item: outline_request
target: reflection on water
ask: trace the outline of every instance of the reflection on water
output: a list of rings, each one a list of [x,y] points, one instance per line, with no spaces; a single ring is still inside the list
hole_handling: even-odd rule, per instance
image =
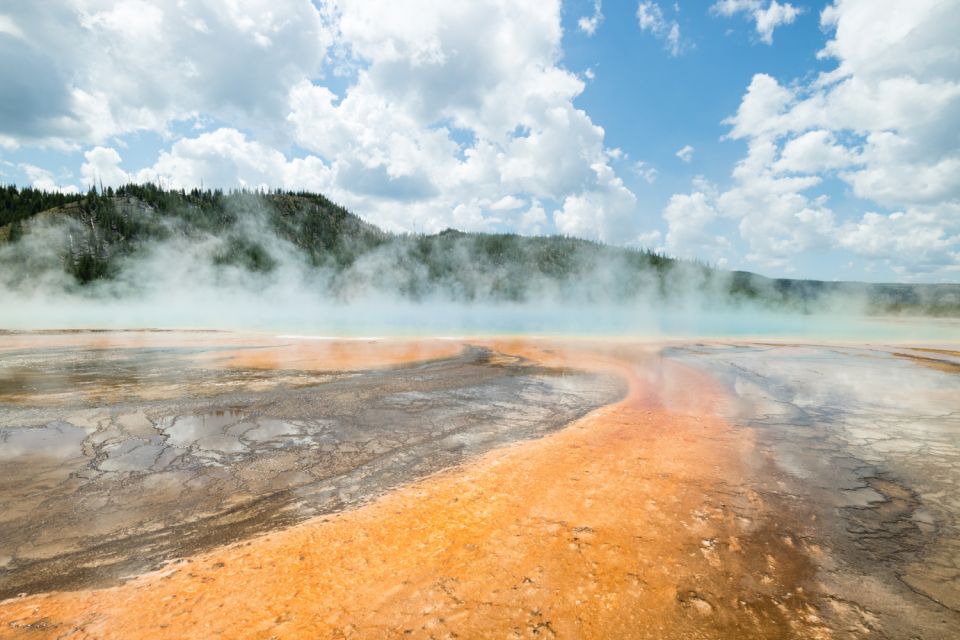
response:
[[[239,445],[234,437],[225,435],[226,429],[241,420],[243,415],[240,411],[230,410],[222,410],[207,414],[164,417],[158,423],[157,428],[166,435],[168,443],[173,446],[182,448],[189,447],[195,443],[202,448],[212,448],[203,446],[198,443],[218,438],[229,438]],[[234,444],[228,443],[224,451],[234,449]]]
[[[280,375],[275,371],[256,369],[224,368],[204,366],[204,359],[214,358],[220,353],[234,353],[245,350],[235,345],[210,345],[202,347],[175,347],[153,348],[131,347],[125,342],[126,336],[117,336],[117,346],[111,348],[108,334],[102,341],[108,346],[56,348],[12,348],[0,344],[0,402],[58,403],[65,405],[81,402],[91,405],[112,404],[123,401],[149,400],[182,395],[184,387],[190,387],[193,393],[210,396],[230,391],[282,385],[315,384],[323,379],[316,373],[292,370]],[[253,351],[264,348],[259,346],[247,348]]]
[[[289,368],[259,369],[200,367],[190,358],[198,351],[128,348],[20,348],[0,363],[0,596],[108,582],[170,559],[319,514],[349,507],[409,480],[420,478],[504,442],[541,435],[624,393],[621,383],[608,377],[538,368],[521,359],[470,347],[458,356],[343,377]],[[960,379],[956,347],[898,348],[754,344],[687,344],[663,349],[662,356],[635,363],[641,406],[702,414],[690,399],[676,407],[678,386],[691,397],[688,378],[665,375],[679,361],[710,371],[731,390],[729,405],[719,410],[758,446],[742,461],[756,472],[718,482],[719,509],[757,501],[787,505],[774,515],[789,516],[788,555],[811,553],[830,606],[882,637],[911,637],[904,628],[960,629]],[[557,360],[576,368],[576,350],[586,344],[621,358],[655,349],[622,342],[580,342]],[[715,547],[740,545],[707,538],[697,552],[714,559]],[[340,345],[347,357],[363,347],[357,339]],[[755,577],[766,590],[762,568]],[[762,526],[747,519],[742,527]]]
[[[746,345],[733,347],[698,347],[673,350],[677,356],[706,367],[726,381],[738,400],[729,413],[736,422],[754,427],[761,440],[775,452],[778,466],[799,481],[795,491],[820,508],[825,540],[848,565],[841,570],[880,576],[883,587],[898,583],[942,606],[960,613],[960,460],[960,376],[951,369],[906,357],[916,350],[906,349]],[[925,356],[951,364],[957,352],[924,350]]]
[[[541,435],[624,393],[622,382],[612,377],[572,373],[561,375],[514,360],[501,362],[482,349],[465,349],[459,356],[396,368],[341,376],[307,371],[191,368],[186,351],[126,349],[71,350],[70,359],[89,376],[99,369],[109,393],[76,388],[44,349],[21,350],[6,369],[20,372],[0,400],[0,545],[0,599],[17,593],[107,581],[157,565],[167,559],[359,502],[406,481],[432,473],[501,443]],[[52,379],[29,387],[23,380],[44,380],[48,372]]]
[[[62,421],[55,421],[42,426],[26,428],[0,428],[0,460],[14,460],[22,458],[45,458],[64,459],[81,456],[80,445],[88,435],[86,430]]]
[[[140,314],[131,313],[131,301],[124,301],[122,312],[112,314],[91,307],[89,316],[75,309],[70,318],[71,327],[127,329],[132,326],[269,332],[276,335],[333,336],[414,336],[418,337],[524,335],[650,337],[678,338],[769,337],[821,340],[960,342],[960,323],[957,319],[878,317],[837,313],[783,313],[747,306],[736,308],[695,299],[669,306],[659,302],[641,301],[617,304],[557,304],[546,300],[528,304],[493,304],[426,301],[419,303],[396,300],[333,305],[266,305],[225,316],[220,307],[213,307],[209,316],[189,305],[160,309],[147,304]],[[7,315],[5,329],[44,327],[37,316],[25,309]],[[52,327],[60,329],[62,321],[58,315]],[[139,315],[141,322],[131,321]]]
[[[756,309],[677,309],[654,307],[648,304],[622,305],[544,305],[457,305],[453,304],[411,305],[400,304],[367,309],[350,307],[328,309],[322,317],[284,316],[266,319],[255,328],[263,330],[311,335],[362,336],[408,335],[412,336],[515,335],[595,336],[686,338],[705,337],[768,337],[810,339],[960,342],[960,321],[953,319],[915,318],[905,319],[854,315],[777,313]]]

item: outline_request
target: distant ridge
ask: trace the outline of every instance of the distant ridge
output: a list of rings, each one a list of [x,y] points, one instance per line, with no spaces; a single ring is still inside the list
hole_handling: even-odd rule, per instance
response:
[[[546,298],[562,302],[612,303],[647,300],[652,304],[684,304],[694,299],[703,306],[749,304],[804,313],[847,308],[873,314],[960,316],[960,284],[877,284],[770,278],[744,271],[727,271],[645,250],[614,247],[591,241],[560,236],[534,237],[506,234],[467,233],[450,229],[432,235],[387,233],[317,193],[278,191],[167,190],[151,184],[132,185],[71,195],[10,187],[0,189],[0,267],[7,287],[23,287],[55,270],[67,275],[67,286],[80,289],[123,276],[152,248],[169,241],[205,243],[211,268],[259,275],[280,273],[280,266],[293,262],[308,273],[315,272],[321,294],[344,300],[372,291],[394,294],[412,300],[439,298],[470,302],[519,303]],[[29,250],[31,235],[44,233],[43,241]]]

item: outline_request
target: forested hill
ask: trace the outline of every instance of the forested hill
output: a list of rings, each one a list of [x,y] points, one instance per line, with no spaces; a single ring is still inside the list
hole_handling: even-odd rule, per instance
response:
[[[309,193],[204,190],[176,191],[145,184],[72,195],[9,187],[0,189],[0,286],[22,290],[42,281],[48,287],[52,277],[64,289],[78,291],[118,279],[156,278],[156,273],[140,266],[161,247],[176,247],[176,254],[199,262],[212,273],[248,274],[253,282],[292,276],[310,281],[319,294],[342,300],[372,292],[396,295],[413,300],[437,298],[471,302],[508,303],[547,300],[583,303],[649,302],[655,304],[741,305],[746,303],[810,313],[848,303],[870,314],[900,313],[960,316],[960,285],[867,284],[766,278],[752,273],[722,271],[694,262],[677,260],[648,251],[614,247],[575,238],[468,233],[450,230],[431,235],[388,234],[322,196]],[[191,286],[187,281],[163,286]]]

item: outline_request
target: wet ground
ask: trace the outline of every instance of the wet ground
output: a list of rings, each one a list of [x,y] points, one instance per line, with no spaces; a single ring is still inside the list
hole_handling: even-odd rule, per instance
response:
[[[756,489],[791,497],[816,520],[801,534],[818,545],[823,556],[818,577],[844,625],[864,635],[898,638],[960,638],[960,353],[951,349],[773,345],[701,345],[669,349],[669,355],[705,368],[725,383],[735,401],[725,413],[736,424],[752,427],[776,469]]]
[[[41,591],[99,586],[160,566],[163,562],[314,516],[354,506],[400,484],[435,472],[498,445],[548,433],[623,394],[623,383],[616,378],[538,367],[517,358],[501,358],[482,348],[464,346],[458,356],[376,370],[344,372],[208,367],[203,362],[222,348],[105,346],[94,348],[65,347],[12,349],[0,360],[0,599]]]
[[[0,603],[0,638],[366,637],[915,638],[960,638],[960,355],[951,345],[914,347],[560,340],[473,340],[403,344],[187,335],[93,339],[51,335],[0,339],[0,597],[32,593]]]

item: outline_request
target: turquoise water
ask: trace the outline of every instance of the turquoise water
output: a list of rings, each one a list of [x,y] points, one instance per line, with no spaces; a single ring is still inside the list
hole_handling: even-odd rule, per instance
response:
[[[392,335],[428,336],[509,335],[635,336],[673,338],[718,337],[770,337],[872,341],[876,340],[960,342],[960,320],[945,320],[926,318],[879,318],[862,316],[778,314],[753,311],[654,311],[613,307],[573,308],[447,307],[443,308],[390,308],[377,310],[333,310],[312,321],[292,322],[284,328],[309,335],[377,336]]]
[[[708,307],[702,303],[684,308],[642,303],[626,304],[471,304],[444,302],[418,303],[393,300],[373,300],[347,305],[331,303],[292,292],[285,296],[224,294],[211,290],[207,296],[190,291],[181,297],[171,291],[162,299],[21,298],[15,301],[0,297],[0,329],[25,330],[48,329],[217,329],[319,336],[451,336],[517,335],[630,336],[653,338],[764,337],[834,340],[960,343],[960,319],[908,318],[883,318],[841,313],[802,314],[778,313],[756,308]]]
[[[800,315],[753,309],[665,309],[642,306],[590,305],[514,305],[418,304],[389,302],[359,304],[347,306],[294,303],[272,304],[268,301],[208,300],[201,303],[195,300],[152,304],[115,301],[80,304],[24,303],[0,308],[0,329],[54,329],[77,328],[119,329],[144,328],[244,330],[315,336],[448,336],[519,335],[631,336],[651,338],[742,337],[960,343],[960,319],[906,318],[884,318],[837,314]]]

